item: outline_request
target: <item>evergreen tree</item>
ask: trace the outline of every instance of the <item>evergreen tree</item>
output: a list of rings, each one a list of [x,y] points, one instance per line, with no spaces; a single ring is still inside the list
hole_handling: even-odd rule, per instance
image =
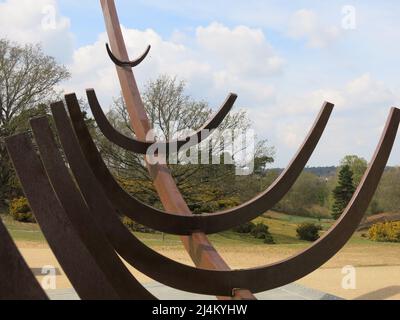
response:
[[[334,219],[338,219],[342,214],[352,197],[355,191],[353,180],[353,173],[348,165],[344,165],[341,169],[339,173],[338,185],[333,191],[334,201],[335,199],[332,209],[332,215]]]

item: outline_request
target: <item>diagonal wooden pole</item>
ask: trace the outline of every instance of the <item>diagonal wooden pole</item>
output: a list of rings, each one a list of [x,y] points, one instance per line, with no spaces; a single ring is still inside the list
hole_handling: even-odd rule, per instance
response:
[[[117,71],[126,107],[130,116],[132,126],[137,137],[142,140],[146,140],[146,135],[151,129],[149,120],[146,113],[132,69],[117,67]],[[166,211],[180,213],[183,215],[190,215],[192,214],[177,186],[167,166],[163,165],[158,165],[154,166],[147,164],[148,168],[161,201]],[[197,267],[214,270],[231,270],[227,264],[212,245],[205,234],[200,232],[188,237],[181,237],[183,243],[191,258]],[[112,51],[122,60],[128,61],[129,59],[122,33],[118,16],[114,0],[100,0],[105,20],[106,27]],[[246,289],[239,288],[232,293],[232,297],[219,297],[219,299],[255,299],[254,295]]]

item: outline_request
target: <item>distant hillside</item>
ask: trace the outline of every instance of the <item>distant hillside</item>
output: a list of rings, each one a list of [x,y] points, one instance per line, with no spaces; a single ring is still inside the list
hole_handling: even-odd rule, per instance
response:
[[[332,166],[328,167],[309,167],[305,169],[306,172],[310,172],[318,176],[323,177],[332,177],[336,174],[338,167]],[[389,170],[395,167],[388,166],[384,169],[387,170]]]
[[[337,167],[333,166],[329,167],[309,167],[304,170],[307,172],[309,172],[314,174],[320,177],[330,177],[335,176],[337,169]]]
[[[327,167],[308,167],[303,171],[307,172],[312,173],[320,177],[327,178],[335,176],[335,175],[337,171],[338,167],[334,166],[331,166]],[[268,169],[271,170],[278,170],[276,171],[281,172],[285,169],[277,168],[275,169]],[[387,170],[388,170],[395,167],[391,167],[389,166],[384,169]]]
[[[334,176],[335,176],[337,168],[338,167],[332,166],[330,167],[308,167],[303,171],[307,172],[312,173],[320,177],[327,178]],[[272,171],[276,171],[280,173],[283,172],[284,169],[280,168],[277,168],[273,169],[268,169],[267,172],[268,170]]]
[[[379,214],[370,216],[363,220],[358,229],[359,230],[365,230],[369,229],[372,225],[379,223],[389,222],[396,221],[400,221],[400,214],[398,213],[381,213],[383,214]]]

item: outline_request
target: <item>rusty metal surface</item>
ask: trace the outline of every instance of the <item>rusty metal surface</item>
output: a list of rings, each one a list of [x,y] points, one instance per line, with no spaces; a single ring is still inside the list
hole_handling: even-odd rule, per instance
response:
[[[299,279],[320,267],[337,253],[347,242],[355,231],[361,220],[374,194],[387,162],[398,131],[400,119],[400,109],[392,109],[381,139],[369,166],[359,186],[342,216],[332,228],[320,239],[307,249],[292,257],[280,262],[265,266],[246,270],[222,271],[200,270],[193,269],[193,277],[197,277],[201,274],[203,279],[207,279],[209,285],[213,285],[217,289],[228,286],[230,288],[240,288],[245,287],[249,289],[254,293],[262,292],[268,290],[293,282]],[[186,268],[185,272],[190,272],[190,267]]]
[[[90,108],[100,130],[107,139],[125,150],[145,155],[150,148],[168,156],[170,153],[174,153],[185,150],[195,145],[200,143],[209,137],[216,128],[220,125],[231,110],[238,96],[232,93],[231,93],[221,107],[218,112],[209,119],[206,124],[193,134],[183,139],[166,142],[142,141],[134,138],[131,138],[117,131],[108,120],[101,107],[94,90],[89,88],[87,91],[87,96]]]
[[[112,52],[107,42],[106,47],[106,49],[108,54],[110,58],[113,62],[116,65],[120,67],[126,67],[133,68],[141,64],[145,59],[149,53],[151,49],[151,46],[149,45],[144,53],[138,58],[134,60],[130,61],[122,61],[115,56]]]
[[[109,202],[95,203],[101,199],[106,198],[104,191],[94,188],[95,183],[93,177],[89,172],[89,166],[82,165],[85,161],[81,153],[70,154],[76,165],[82,167],[75,174],[79,185],[86,185],[80,190],[87,194],[91,193],[89,202],[96,206],[99,213],[98,221],[102,221],[103,227],[111,242],[119,253],[130,263],[141,271],[159,281],[170,286],[193,292],[207,294],[225,295],[237,288],[245,287],[256,293],[279,287],[297,280],[313,271],[322,265],[337,253],[347,242],[358,226],[372,198],[385,167],[395,139],[400,120],[400,110],[392,109],[386,126],[372,161],[351,201],[341,217],[331,230],[309,248],[290,258],[280,262],[265,266],[246,270],[218,271],[198,269],[183,265],[161,256],[139,242],[134,236],[122,231],[123,227],[115,221],[117,215],[110,212],[100,211],[102,206],[110,206]],[[149,268],[150,265],[158,265],[159,271]],[[200,282],[188,283],[186,279],[196,279]],[[78,142],[74,139],[64,139],[64,143],[71,144],[71,140]],[[73,136],[72,132],[66,133],[65,137]],[[67,148],[78,150],[77,145]],[[202,287],[201,282],[207,283]],[[70,166],[74,171],[74,165]]]
[[[98,257],[94,257],[90,251],[82,241],[75,229],[72,225],[53,190],[52,186],[47,177],[42,164],[35,151],[31,142],[28,134],[21,134],[7,139],[6,143],[11,158],[31,207],[40,226],[53,252],[81,299],[89,300],[120,299],[124,298],[112,284],[112,280],[99,266],[100,261]]]
[[[148,132],[151,128],[143,104],[132,69],[116,67],[123,95],[132,126],[138,139],[145,140]],[[148,169],[153,180],[155,188],[166,211],[171,212],[178,212],[184,215],[190,215],[192,214],[177,186],[167,166],[159,165],[154,166],[148,165]],[[184,246],[196,266],[204,268],[223,270],[230,270],[228,265],[213,246],[204,233],[198,232],[188,236],[182,236],[181,239]],[[120,59],[125,60],[129,59],[125,45],[114,1],[112,0],[100,0],[104,16],[106,27],[110,42],[111,49]],[[244,289],[236,292],[234,299],[256,299],[249,291]],[[223,296],[218,298],[225,299]]]
[[[84,122],[83,116],[80,110],[78,100],[74,94],[66,95],[66,100],[69,112],[82,148],[89,163],[97,178],[106,192],[110,200],[118,211],[140,223],[157,230],[168,233],[182,235],[188,235],[196,231],[201,231],[208,234],[224,231],[252,220],[269,210],[281,200],[293,185],[304,168],[321,137],[333,109],[333,104],[325,103],[304,143],[288,167],[268,189],[260,195],[240,206],[219,212],[197,215],[183,216],[177,213],[170,213],[151,207],[134,198],[122,189],[115,180],[102,159],[96,147]],[[62,106],[55,116],[56,124],[60,128],[69,120]]]
[[[0,300],[48,300],[47,296],[35,278],[35,277],[23,258],[5,227],[0,218]]]
[[[62,109],[53,105],[54,117],[62,146],[70,168],[91,212],[79,210],[84,214],[90,214],[105,234],[119,255],[138,270],[155,280],[169,286],[185,291],[202,294],[215,295],[231,295],[233,288],[227,283],[222,285],[207,278],[209,274],[197,269],[178,263],[159,254],[146,246],[132,234],[122,223],[118,214],[113,207],[107,196],[94,175],[82,152],[78,141],[74,134],[72,126],[68,121],[62,121],[61,126],[58,119]],[[42,131],[49,132],[49,125],[44,120],[35,124],[35,137]],[[53,157],[61,158],[53,145],[51,155],[42,156],[47,168],[51,164]],[[54,176],[54,180],[63,184],[68,183]],[[65,169],[55,168],[55,174]],[[48,144],[39,143],[47,146],[46,153],[50,152]],[[37,139],[38,142],[45,138]]]
[[[104,273],[121,299],[155,299],[133,276],[125,266],[116,253],[95,221],[90,218],[89,209],[72,179],[68,170],[58,149],[52,133],[48,119],[44,117],[31,120],[31,125],[47,175],[52,184],[54,190],[72,225],[91,254],[99,267]]]

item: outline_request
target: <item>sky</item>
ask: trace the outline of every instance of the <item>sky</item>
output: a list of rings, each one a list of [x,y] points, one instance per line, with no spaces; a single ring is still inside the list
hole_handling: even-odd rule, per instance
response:
[[[207,0],[199,1],[177,0],[116,0],[127,47],[132,59],[142,53],[149,43],[153,47],[148,58],[135,71],[139,86],[142,91],[147,83],[164,73],[187,82],[187,92],[196,99],[207,101],[216,110],[231,91],[240,95],[234,110],[247,110],[259,138],[268,139],[268,143],[276,149],[275,167],[285,167],[299,148],[324,102],[328,101],[335,104],[335,109],[327,128],[308,166],[336,166],[345,155],[354,154],[370,160],[378,142],[391,107],[400,107],[400,82],[398,63],[400,56],[400,2],[392,0],[382,1],[362,0],[344,1],[278,0],[248,1]],[[109,108],[114,98],[120,94],[115,68],[109,60],[105,50],[107,39],[99,0],[0,0],[0,36],[21,43],[41,43],[46,54],[52,55],[72,72],[72,78],[60,86],[60,90],[83,96],[86,88],[95,88],[104,107]],[[390,159],[390,165],[400,165],[400,136]]]

